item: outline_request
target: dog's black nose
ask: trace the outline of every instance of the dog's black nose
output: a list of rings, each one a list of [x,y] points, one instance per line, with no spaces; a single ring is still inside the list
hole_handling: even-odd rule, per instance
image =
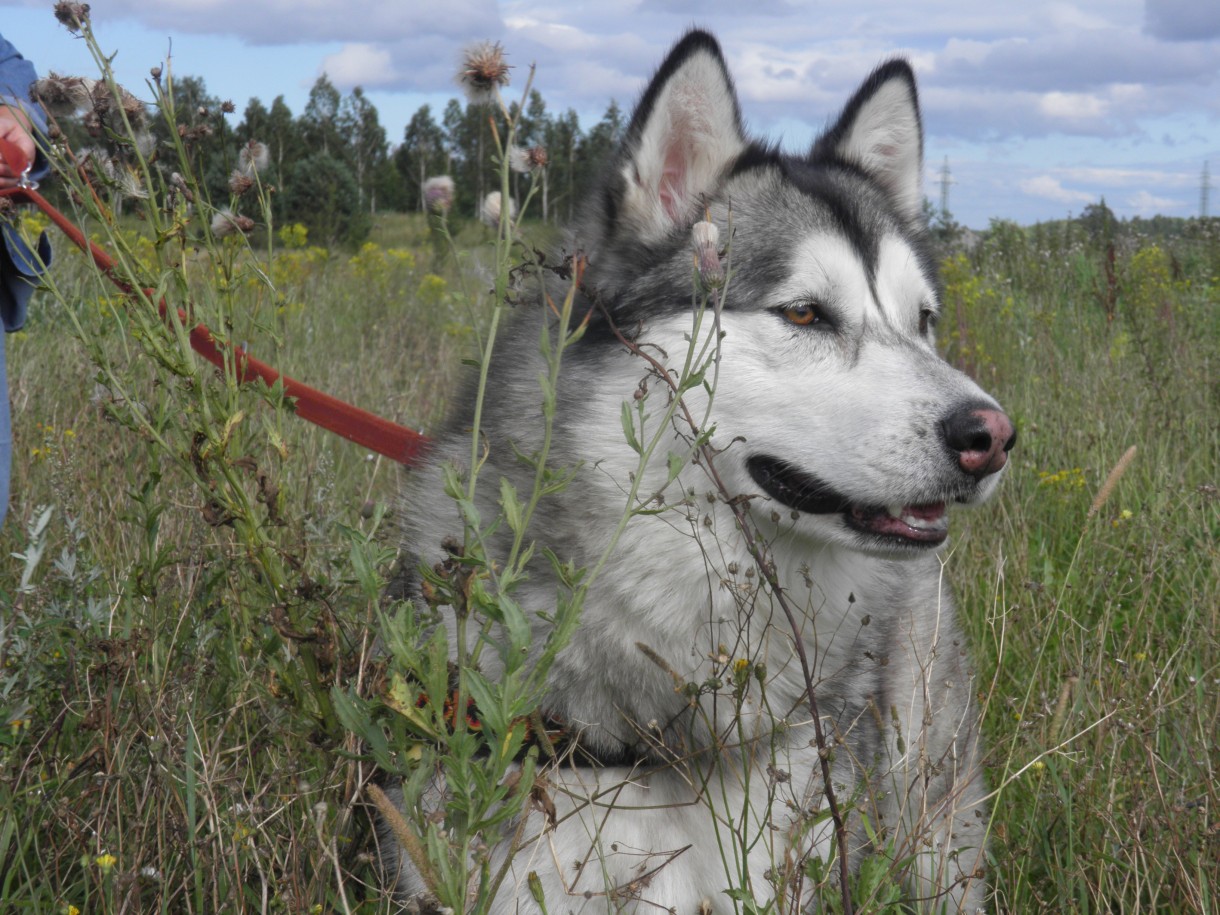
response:
[[[960,407],[943,419],[941,425],[943,438],[950,449],[957,454],[959,465],[963,471],[977,479],[981,479],[1002,469],[1007,461],[1007,454],[1015,444],[1017,435],[1014,425],[1004,412],[989,406],[967,405]]]

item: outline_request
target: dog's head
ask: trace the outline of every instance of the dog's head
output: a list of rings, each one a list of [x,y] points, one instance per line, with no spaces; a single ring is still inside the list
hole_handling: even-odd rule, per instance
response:
[[[979,502],[993,492],[1016,438],[1014,425],[990,396],[938,357],[934,331],[940,308],[934,261],[926,240],[922,185],[922,127],[913,72],[906,62],[894,59],[876,69],[806,155],[788,155],[748,139],[742,127],[737,96],[714,38],[696,30],[678,42],[642,96],[611,170],[578,229],[578,239],[591,253],[588,281],[619,328],[641,327],[640,335],[674,358],[684,356],[691,327],[693,224],[710,218],[727,250],[728,281],[719,320],[723,334],[712,413],[720,474],[737,493],[760,495],[751,504],[766,517],[779,508],[800,533],[870,552],[907,553],[938,547],[947,539],[947,504]]]

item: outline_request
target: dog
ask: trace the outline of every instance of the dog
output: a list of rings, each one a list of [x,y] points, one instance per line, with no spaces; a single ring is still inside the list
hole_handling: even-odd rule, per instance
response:
[[[549,671],[541,711],[547,721],[562,722],[575,747],[543,770],[549,803],[526,809],[488,852],[495,867],[513,857],[490,911],[613,911],[734,912],[746,900],[784,912],[817,909],[817,892],[841,893],[841,881],[899,872],[906,902],[925,912],[984,909],[987,812],[974,678],[942,570],[950,505],[982,503],[1004,475],[1016,428],[994,399],[937,355],[938,282],[923,215],[921,117],[913,71],[902,59],[879,65],[806,155],[789,155],[746,136],[733,83],[716,39],[696,29],[678,41],[642,95],[618,151],[565,243],[582,254],[573,300],[581,335],[564,356],[549,439],[549,463],[574,470],[569,485],[542,498],[527,534],[540,548],[512,598],[530,615],[535,645],[544,641],[561,582],[541,548],[579,569],[603,564],[587,592],[579,625]],[[479,426],[480,487],[474,503],[485,521],[498,516],[504,480],[520,494],[532,492],[545,426],[538,377],[548,369],[538,341],[563,291],[545,303],[519,304],[492,357]],[[445,485],[445,466],[470,470],[473,385],[436,441],[429,466],[413,475],[403,492],[404,550],[416,570],[449,562],[463,525]],[[423,893],[426,882],[385,828],[383,862],[401,900]],[[508,553],[513,531],[502,522],[487,542],[493,562]],[[658,456],[640,470],[641,440],[659,435]],[[494,679],[503,662],[489,649],[480,656],[481,673]],[[428,803],[443,810],[446,788],[436,775]],[[414,572],[402,591],[417,602],[426,588]]]

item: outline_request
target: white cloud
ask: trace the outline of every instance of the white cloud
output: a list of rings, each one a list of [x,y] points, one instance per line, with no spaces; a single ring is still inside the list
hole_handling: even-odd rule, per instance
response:
[[[1198,183],[1199,177],[1197,172],[1188,173],[1151,169],[1140,169],[1109,167],[1078,166],[1060,168],[1055,171],[1065,179],[1086,184],[1094,184],[1128,186],[1134,185],[1185,186]]]
[[[1182,209],[1184,205],[1181,201],[1171,198],[1155,196],[1146,190],[1142,190],[1126,200],[1129,207],[1141,215],[1149,215]]]
[[[424,100],[438,111],[456,92],[452,79],[462,46],[481,37],[502,41],[514,66],[512,92],[523,86],[530,62],[538,63],[536,85],[552,114],[574,107],[587,129],[615,97],[625,113],[674,40],[694,21],[719,35],[741,96],[744,116],[755,132],[797,148],[817,134],[878,62],[902,54],[915,62],[932,167],[949,153],[954,176],[954,212],[980,225],[992,214],[1028,219],[1105,198],[1123,207],[1168,205],[1173,194],[1189,202],[1203,161],[1220,162],[1220,0],[1037,0],[1024,4],[962,4],[960,0],[869,0],[812,7],[796,0],[751,0],[748,17],[730,0],[707,0],[693,21],[689,5],[681,0],[603,0],[595,5],[561,0],[169,0],[108,0],[94,4],[94,30],[121,65],[137,58],[136,86],[171,38],[179,72],[204,77],[211,92],[236,100],[285,94],[299,112],[302,91],[323,68],[342,91],[358,84],[373,91],[391,136]],[[13,20],[9,30],[46,70],[68,40],[47,27],[46,0],[1,0]],[[17,15],[37,8],[44,24],[32,29]],[[51,30],[57,39],[38,48],[35,36]]]
[[[1066,204],[1095,202],[1098,198],[1094,193],[1065,188],[1058,179],[1048,175],[1041,175],[1036,177],[1022,180],[1019,185],[1020,189],[1028,195]]]
[[[345,44],[338,53],[329,55],[323,59],[318,73],[326,73],[338,89],[345,90],[358,86],[368,88],[395,83],[399,78],[388,50],[366,43]]]
[[[1099,119],[1105,116],[1109,108],[1108,102],[1093,94],[1055,91],[1042,94],[1038,104],[1038,111],[1053,119],[1068,121],[1082,121]]]
[[[1046,21],[1057,30],[1100,30],[1109,28],[1112,24],[1111,20],[1104,15],[1087,12],[1080,8],[1079,4],[1055,3],[1047,11]]]
[[[110,0],[106,4],[95,3],[92,13],[94,28],[120,18],[134,19],[154,29],[213,35],[230,35],[254,45],[296,44],[305,42],[358,41],[375,37],[394,40],[416,35],[443,36],[451,40],[475,32],[496,35],[502,31],[496,0],[446,0],[440,3],[390,2],[383,0],[238,0],[159,0],[155,4],[140,0]]]

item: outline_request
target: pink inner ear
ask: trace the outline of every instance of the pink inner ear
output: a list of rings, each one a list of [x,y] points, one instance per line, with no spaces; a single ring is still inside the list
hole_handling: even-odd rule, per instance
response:
[[[675,143],[668,148],[658,190],[660,201],[668,218],[675,223],[685,216],[685,192],[687,163],[679,144]]]

